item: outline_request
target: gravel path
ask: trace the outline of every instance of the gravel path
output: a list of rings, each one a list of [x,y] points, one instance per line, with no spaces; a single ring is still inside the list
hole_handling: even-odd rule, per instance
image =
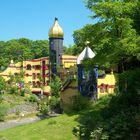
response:
[[[4,130],[5,129],[10,128],[21,125],[26,124],[32,123],[38,121],[42,119],[43,118],[39,117],[35,116],[36,117],[28,118],[21,118],[23,119],[12,120],[4,122],[0,122],[0,130]]]
[[[15,127],[20,125],[32,123],[46,118],[55,117],[60,115],[61,114],[57,114],[53,113],[54,114],[50,114],[47,116],[37,116],[30,118],[20,118],[15,120],[11,120],[4,122],[0,122],[0,130],[3,130],[9,128]]]

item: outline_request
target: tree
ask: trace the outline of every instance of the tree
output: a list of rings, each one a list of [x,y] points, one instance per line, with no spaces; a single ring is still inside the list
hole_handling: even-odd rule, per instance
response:
[[[34,59],[42,57],[46,57],[49,56],[49,44],[48,40],[37,40],[33,41],[26,38],[20,38],[18,39],[14,39],[4,42],[5,41],[0,41],[0,70],[3,70],[9,65],[10,61],[11,60],[15,60],[13,61],[17,62],[30,59]]]
[[[37,41],[33,41],[31,48],[31,51],[33,55],[33,58],[37,58],[50,56],[49,55],[49,41],[47,40],[35,40]]]
[[[4,89],[5,91],[5,88],[6,84],[4,79],[1,75],[0,78],[0,91],[1,93]]]
[[[77,49],[76,45],[71,46],[70,44],[69,47],[63,46],[63,50],[64,54],[71,55],[77,55],[78,54],[76,50]]]
[[[137,33],[137,31],[134,27],[134,18],[131,16],[136,13],[136,9],[138,9],[139,3],[137,0],[129,0],[125,1],[121,0],[120,1],[116,0],[111,0],[113,1],[107,0],[106,1],[100,0],[101,1],[93,0],[86,0],[85,2],[87,7],[90,9],[93,14],[92,18],[94,19],[92,20],[98,19],[98,22],[93,25],[87,25],[80,30],[75,31],[73,36],[76,44],[82,46],[81,44],[84,44],[85,40],[89,40],[93,45],[91,45],[91,48],[96,51],[97,54],[95,58],[94,57],[94,62],[98,62],[100,64],[110,65],[115,64],[119,64],[123,67],[125,63],[131,62],[130,61],[130,60],[139,58],[140,47],[139,46],[140,37]]]

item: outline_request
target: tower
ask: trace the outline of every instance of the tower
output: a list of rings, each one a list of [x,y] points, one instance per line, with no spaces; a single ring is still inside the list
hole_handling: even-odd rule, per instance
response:
[[[49,51],[50,55],[50,64],[51,68],[50,70],[52,75],[56,75],[57,73],[57,66],[61,66],[61,62],[63,50],[63,37],[64,35],[63,30],[60,25],[59,26],[58,20],[56,17],[53,25],[50,29],[49,32],[49,43],[50,47],[49,49],[50,53]]]
[[[93,66],[94,67],[90,67],[92,68],[90,69],[86,71],[86,70],[83,64],[82,63],[83,60],[89,58],[93,58],[95,57],[95,53],[88,47],[89,42],[87,42],[86,45],[87,45],[86,47],[81,53],[78,57],[77,60],[78,76],[78,89],[79,91],[82,95],[92,97],[90,98],[96,99],[97,97],[97,80],[98,68]]]

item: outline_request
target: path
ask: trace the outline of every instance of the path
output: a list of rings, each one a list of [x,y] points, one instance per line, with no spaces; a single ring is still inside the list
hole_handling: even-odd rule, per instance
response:
[[[51,114],[50,114],[46,116],[45,115],[39,116],[35,116],[31,118],[20,118],[15,120],[11,120],[4,122],[0,122],[0,130],[3,130],[9,128],[15,127],[21,125],[27,124],[42,120],[43,119],[52,117],[56,117],[62,114],[53,113]]]
[[[4,122],[0,122],[0,130],[4,130],[5,129],[10,128],[21,125],[26,124],[32,123],[38,121],[42,119],[42,118],[35,116],[36,117],[29,118],[25,118],[14,120],[12,120]]]

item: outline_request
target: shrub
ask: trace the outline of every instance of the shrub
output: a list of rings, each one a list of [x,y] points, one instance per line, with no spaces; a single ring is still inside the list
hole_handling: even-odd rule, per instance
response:
[[[41,113],[45,115],[49,113],[50,110],[49,101],[47,97],[43,99],[38,102],[38,109]]]
[[[37,102],[38,100],[37,96],[35,95],[31,95],[28,99],[29,102]]]
[[[0,105],[2,103],[3,99],[2,95],[0,93]]]
[[[76,111],[80,111],[86,108],[91,106],[92,102],[91,99],[90,99],[87,97],[83,96],[79,94],[78,95],[71,97],[71,103],[72,101],[70,108],[71,110]]]
[[[4,90],[5,90],[5,86],[6,84],[4,79],[1,75],[0,77],[0,92]]]
[[[18,87],[14,86],[10,87],[9,86],[8,92],[11,94],[18,94],[19,92],[18,91]]]
[[[61,81],[59,77],[55,77],[50,84],[52,95],[52,96],[59,97],[60,97],[60,92],[61,86],[61,84],[62,86]]]
[[[8,110],[8,107],[6,105],[2,104],[0,104],[0,121],[4,121],[6,115]]]
[[[23,88],[21,91],[21,96],[25,96],[25,90]]]
[[[60,108],[60,98],[58,98],[54,96],[53,95],[49,101],[50,109],[52,110],[58,108]]]

